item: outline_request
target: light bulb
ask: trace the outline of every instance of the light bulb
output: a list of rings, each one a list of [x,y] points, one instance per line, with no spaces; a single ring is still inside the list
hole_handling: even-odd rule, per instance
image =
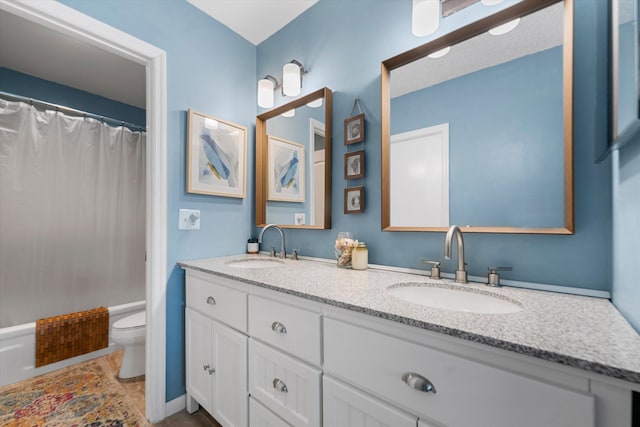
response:
[[[308,103],[307,104],[308,107],[313,108],[317,108],[323,105],[323,99],[321,98],[319,98],[315,100]]]
[[[265,78],[258,81],[258,106],[265,108],[269,108],[273,107],[274,103],[274,83],[270,80]]]
[[[491,6],[496,5],[502,2],[504,0],[481,0],[481,3],[486,6]]]
[[[288,63],[283,66],[283,91],[284,95],[289,96],[296,96],[300,94],[301,82],[301,71],[300,67],[296,64],[292,63]]]
[[[284,117],[291,117],[295,116],[295,109],[291,109],[281,114]]]
[[[416,36],[420,37],[429,35],[438,30],[440,18],[440,0],[413,0],[412,15],[412,33]]]

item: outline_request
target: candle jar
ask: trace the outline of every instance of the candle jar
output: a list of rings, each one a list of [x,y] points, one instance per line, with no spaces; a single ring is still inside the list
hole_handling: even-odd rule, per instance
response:
[[[360,241],[357,247],[354,248],[352,252],[352,269],[357,270],[366,270],[368,267],[368,249],[365,242]]]
[[[335,245],[335,254],[337,261],[337,266],[341,268],[351,268],[352,260],[352,251],[355,242],[351,233],[349,232],[338,232]]]

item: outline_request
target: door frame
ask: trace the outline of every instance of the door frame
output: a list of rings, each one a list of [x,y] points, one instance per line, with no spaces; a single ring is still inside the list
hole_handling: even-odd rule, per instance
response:
[[[146,378],[145,391],[146,417],[153,423],[163,420],[166,414],[166,314],[167,252],[167,177],[166,152],[166,54],[163,50],[53,0],[0,0],[0,10],[16,15],[145,66],[146,70],[146,109],[147,133],[146,156],[147,160],[146,179],[146,261],[145,272],[146,312]]]

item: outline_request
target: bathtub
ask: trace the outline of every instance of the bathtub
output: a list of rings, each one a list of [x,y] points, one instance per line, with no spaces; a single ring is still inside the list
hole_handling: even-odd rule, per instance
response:
[[[35,366],[35,322],[8,327],[0,329],[0,386],[14,383],[18,381],[46,373],[81,362],[116,351],[123,348],[109,340],[109,347],[100,350],[71,358],[37,368]],[[146,301],[138,301],[130,303],[109,307],[109,313],[110,329],[114,322],[131,313],[144,310]]]

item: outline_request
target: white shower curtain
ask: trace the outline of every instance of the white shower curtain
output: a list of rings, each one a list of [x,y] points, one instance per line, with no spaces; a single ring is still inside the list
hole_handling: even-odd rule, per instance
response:
[[[121,127],[115,128],[94,119],[67,116],[57,111],[40,111],[28,104],[0,99],[0,328],[33,321],[39,318],[102,306],[109,306],[145,299],[145,134]]]

